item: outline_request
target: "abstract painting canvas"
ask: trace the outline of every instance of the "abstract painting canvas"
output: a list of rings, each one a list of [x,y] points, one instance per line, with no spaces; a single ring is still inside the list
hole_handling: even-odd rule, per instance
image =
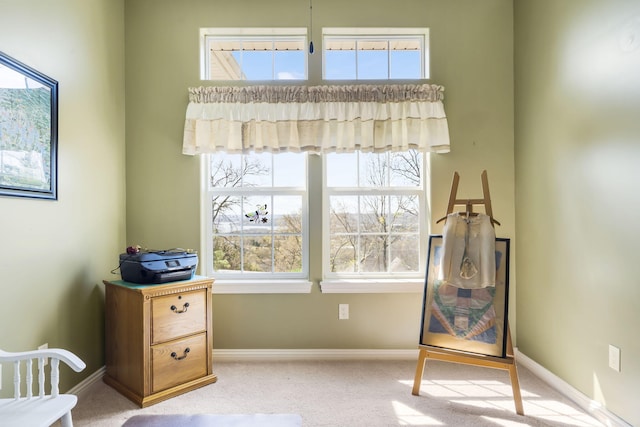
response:
[[[473,289],[465,289],[446,284],[438,279],[443,243],[442,235],[431,235],[429,239],[429,251],[423,305],[420,345],[423,345],[505,358],[506,354],[508,292],[510,239],[496,238],[495,247],[496,277],[495,286]]]

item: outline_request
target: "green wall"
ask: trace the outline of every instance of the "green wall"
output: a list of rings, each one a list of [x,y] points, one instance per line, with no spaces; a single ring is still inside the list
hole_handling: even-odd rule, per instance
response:
[[[453,171],[461,173],[460,197],[477,197],[481,170],[488,170],[495,217],[502,223],[497,235],[513,238],[510,321],[520,351],[632,424],[639,425],[640,344],[635,329],[640,322],[640,291],[636,271],[640,227],[634,221],[639,208],[640,156],[640,49],[628,41],[633,34],[637,44],[640,6],[636,0],[437,0],[353,1],[324,0],[314,5],[314,41],[319,54],[321,26],[425,26],[431,28],[431,83],[444,84],[453,152],[430,157],[432,216],[438,218],[444,213]],[[89,365],[82,374],[62,373],[63,390],[103,366],[103,288],[101,282],[116,265],[117,255],[127,243],[162,248],[177,246],[199,248],[199,159],[180,155],[188,86],[200,86],[198,28],[220,26],[307,26],[308,4],[299,1],[217,0],[0,0],[0,50],[60,81],[59,201],[45,201],[0,197],[0,288],[4,308],[0,312],[0,348],[14,351],[34,348],[45,342],[77,352]],[[331,295],[318,292],[319,263],[312,264],[313,293],[306,295],[214,295],[215,347],[222,348],[416,348],[422,295]],[[622,349],[622,372],[607,367],[609,343]],[[310,57],[310,84],[320,84],[320,54]],[[350,303],[351,320],[337,322],[337,303]],[[3,394],[11,377],[3,375]]]
[[[103,326],[103,286],[101,282],[117,264],[117,255],[125,242],[124,23],[124,1],[104,0],[0,0],[0,50],[51,77],[59,82],[59,116],[58,201],[0,197],[0,293],[2,304],[0,311],[0,348],[7,351],[31,350],[46,342],[51,347],[64,347],[76,353],[87,363],[87,369],[79,375],[64,367],[61,377],[61,389],[66,390],[104,365]],[[2,394],[9,392],[12,375],[5,369]]]
[[[640,281],[638,277],[640,230],[637,213],[640,209],[640,6],[637,0],[535,0],[527,1],[515,0],[516,177],[518,296],[517,302],[518,346],[521,351],[589,397],[601,403],[632,425],[640,425],[640,390],[640,345],[637,328],[640,323]],[[611,343],[621,349],[621,373],[608,368],[608,347]]]
[[[199,158],[181,155],[181,148],[188,87],[210,83],[199,81],[199,27],[253,27],[308,26],[308,3],[297,0],[238,0],[234,1],[190,0],[127,0],[125,4],[126,34],[127,208],[127,242],[153,248],[183,247],[199,249]],[[321,27],[429,27],[431,39],[431,83],[445,85],[445,107],[449,120],[452,150],[449,154],[431,156],[433,215],[436,220],[445,214],[453,171],[461,174],[460,197],[475,198],[482,195],[480,175],[485,168],[488,172],[495,216],[502,224],[498,231],[499,236],[513,238],[515,230],[513,124],[513,13],[511,0],[397,0],[392,3],[380,0],[324,0],[313,5],[313,38],[317,53],[310,57],[310,85],[321,84]],[[298,295],[214,295],[214,347],[220,349],[275,348],[356,348],[417,349],[422,303],[420,294],[322,294],[317,286],[321,276],[319,259],[312,254],[311,276],[314,282],[312,294]],[[337,321],[338,303],[350,303],[350,321]],[[512,280],[512,302],[515,295],[515,280]],[[440,224],[432,230],[440,232]]]

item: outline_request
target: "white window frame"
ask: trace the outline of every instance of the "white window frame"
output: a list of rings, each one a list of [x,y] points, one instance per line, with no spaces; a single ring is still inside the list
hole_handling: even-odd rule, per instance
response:
[[[321,291],[325,293],[419,293],[424,291],[427,245],[429,231],[428,218],[428,206],[427,175],[429,155],[422,153],[422,165],[421,184],[419,188],[400,187],[380,189],[363,187],[328,187],[327,172],[327,162],[323,160],[323,195],[322,256],[323,279],[320,283]],[[400,273],[370,273],[366,274],[336,273],[331,273],[329,264],[330,244],[330,205],[329,200],[332,195],[358,195],[369,195],[396,194],[401,195],[414,194],[418,195],[420,212],[419,219],[420,235],[419,268],[418,272]]]
[[[430,79],[429,46],[429,28],[344,28],[322,28],[323,46],[322,53],[323,57],[322,64],[323,62],[322,72],[323,80],[328,80],[326,77],[326,69],[327,65],[326,56],[326,51],[327,41],[332,39],[336,40],[340,39],[349,40],[375,40],[391,42],[395,39],[415,38],[420,42],[422,59],[421,64],[421,75],[420,79]],[[396,80],[389,77],[387,80]]]
[[[307,28],[245,28],[201,28],[199,33],[200,41],[200,80],[211,80],[210,75],[209,46],[211,41],[221,37],[242,40],[261,40],[275,42],[280,39],[285,40],[295,38],[299,38],[303,39],[303,46],[308,46],[308,32]],[[304,81],[308,80],[308,60],[307,55],[304,55],[304,78],[292,80],[295,81]],[[261,80],[234,80],[230,79],[225,81],[251,81],[255,82]],[[273,79],[267,81],[282,81],[284,80]],[[272,61],[272,70],[274,65]]]
[[[212,263],[213,255],[212,205],[211,199],[214,192],[209,185],[211,173],[210,168],[211,163],[210,158],[216,154],[206,154],[201,156],[200,172],[201,194],[200,198],[201,202],[200,211],[201,249],[200,268],[201,274],[214,278],[213,293],[220,294],[289,293],[310,293],[312,284],[308,279],[309,275],[309,245],[308,202],[308,183],[305,188],[289,189],[284,187],[275,191],[269,190],[264,194],[272,194],[285,195],[289,194],[302,195],[302,210],[303,222],[302,226],[303,244],[302,252],[303,262],[303,271],[299,273],[258,273],[249,277],[241,274],[234,278],[234,274],[220,275],[214,272]],[[233,192],[238,195],[255,195],[256,189],[239,188]]]

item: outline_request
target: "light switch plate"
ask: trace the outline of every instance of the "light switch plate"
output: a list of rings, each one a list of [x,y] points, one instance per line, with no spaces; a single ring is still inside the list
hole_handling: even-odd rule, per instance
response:
[[[349,304],[339,304],[339,320],[348,320],[349,318]]]
[[[609,367],[613,369],[618,372],[622,371],[621,370],[621,368],[620,357],[621,357],[619,348],[612,345],[609,345]]]

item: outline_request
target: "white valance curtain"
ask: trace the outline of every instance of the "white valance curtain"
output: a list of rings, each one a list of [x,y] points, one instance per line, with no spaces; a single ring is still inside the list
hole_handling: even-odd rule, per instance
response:
[[[189,88],[189,97],[184,130],[183,153],[189,155],[222,151],[229,153],[256,152],[352,152],[357,149],[366,152],[404,151],[411,149],[443,153],[449,151],[449,132],[443,104],[443,86],[426,84],[419,85],[279,86],[215,87],[201,87]]]

